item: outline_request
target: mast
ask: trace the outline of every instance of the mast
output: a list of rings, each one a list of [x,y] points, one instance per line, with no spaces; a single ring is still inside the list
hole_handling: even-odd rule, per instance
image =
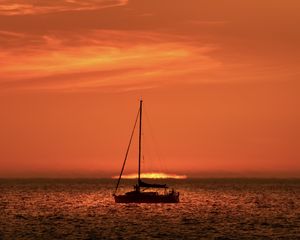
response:
[[[139,152],[138,167],[138,185],[140,184],[140,180],[141,168],[141,151],[142,137],[141,139],[142,131],[142,105],[143,101],[141,99],[140,101],[140,112],[139,110],[140,115],[139,132]]]

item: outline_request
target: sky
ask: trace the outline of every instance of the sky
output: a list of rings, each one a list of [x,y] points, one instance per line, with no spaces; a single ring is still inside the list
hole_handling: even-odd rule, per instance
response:
[[[300,177],[300,44],[300,2],[296,0],[140,0],[0,0],[0,177],[91,177],[116,176],[120,170],[139,105],[140,98],[144,99],[143,138],[143,172],[159,171],[196,177]],[[126,168],[127,173],[134,173],[137,169],[137,137],[135,137]]]

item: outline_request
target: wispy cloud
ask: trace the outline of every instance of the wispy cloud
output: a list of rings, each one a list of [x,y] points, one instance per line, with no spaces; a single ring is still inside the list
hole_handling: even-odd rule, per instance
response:
[[[0,15],[23,15],[42,14],[54,12],[72,11],[89,10],[101,9],[104,8],[124,5],[127,4],[128,0],[114,0],[110,1],[102,0],[88,0],[84,1],[72,0],[67,0],[45,1],[32,1],[16,0],[12,1],[8,0],[2,0],[0,3]]]
[[[210,57],[208,53],[214,50],[214,46],[205,45],[196,48],[185,42],[170,39],[168,35],[154,33],[140,32],[104,31],[92,31],[81,34],[71,34],[62,36],[58,33],[50,35],[37,36],[31,35],[20,35],[12,33],[3,33],[15,38],[21,38],[29,42],[26,50],[15,46],[8,50],[2,49],[0,62],[2,66],[0,72],[2,90],[13,89],[76,90],[92,89],[107,86],[130,86],[125,89],[135,89],[138,84],[145,83],[144,87],[153,86],[153,81],[163,83],[176,81],[183,75],[209,69],[217,69],[220,63]]]
[[[155,5],[149,0],[134,1],[120,0],[89,0],[85,1],[73,0],[47,0],[43,1],[23,0],[0,0],[0,78],[1,90],[20,89],[66,90],[79,91],[115,86],[125,89],[147,88],[176,82],[189,83],[272,79],[278,79],[282,73],[282,79],[291,73],[300,73],[294,61],[297,57],[297,51],[286,51],[287,46],[292,49],[298,42],[288,34],[271,41],[264,27],[262,32],[258,31],[260,28],[234,8],[228,7],[228,15],[223,12],[223,5],[217,6],[213,3],[207,3],[206,10],[209,14],[205,15],[204,8],[199,7],[203,1],[194,2],[184,5],[188,11],[182,11],[180,5],[172,6],[173,11],[169,12],[172,1],[168,0],[160,5]],[[271,24],[273,30],[279,24]],[[115,8],[103,9],[115,6],[124,6]],[[278,58],[277,54],[286,58]],[[244,7],[238,4],[244,12]],[[100,9],[99,11],[85,11]],[[281,39],[287,38],[286,42]],[[43,14],[58,12],[54,14]]]

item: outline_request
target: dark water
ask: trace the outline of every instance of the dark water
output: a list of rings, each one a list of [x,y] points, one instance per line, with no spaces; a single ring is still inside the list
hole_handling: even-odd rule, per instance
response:
[[[300,239],[300,180],[246,180],[202,179],[200,180],[178,180],[166,181],[171,185],[177,188],[181,193],[181,203],[177,204],[115,204],[111,195],[115,182],[111,180],[0,180],[0,239],[158,239],[296,239]],[[133,182],[125,182],[125,191]]]

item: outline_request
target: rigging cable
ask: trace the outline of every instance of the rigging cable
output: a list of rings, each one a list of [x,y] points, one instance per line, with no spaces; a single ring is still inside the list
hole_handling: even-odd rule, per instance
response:
[[[158,160],[159,173],[160,172],[168,172],[169,169],[167,169],[163,160],[162,159],[160,148],[157,140],[155,136],[155,134],[153,130],[152,124],[149,117],[147,110],[148,109],[145,109],[146,123],[148,124],[149,128],[150,135],[152,142],[154,145],[153,150],[154,148],[154,154],[157,156],[155,156]]]
[[[129,151],[133,137],[134,133],[137,123],[139,116],[140,110],[139,108],[137,115],[133,129],[127,149],[125,156],[125,157],[122,167],[118,181],[116,187],[115,191],[113,195],[115,195],[117,191],[122,175],[125,167],[125,165]]]

